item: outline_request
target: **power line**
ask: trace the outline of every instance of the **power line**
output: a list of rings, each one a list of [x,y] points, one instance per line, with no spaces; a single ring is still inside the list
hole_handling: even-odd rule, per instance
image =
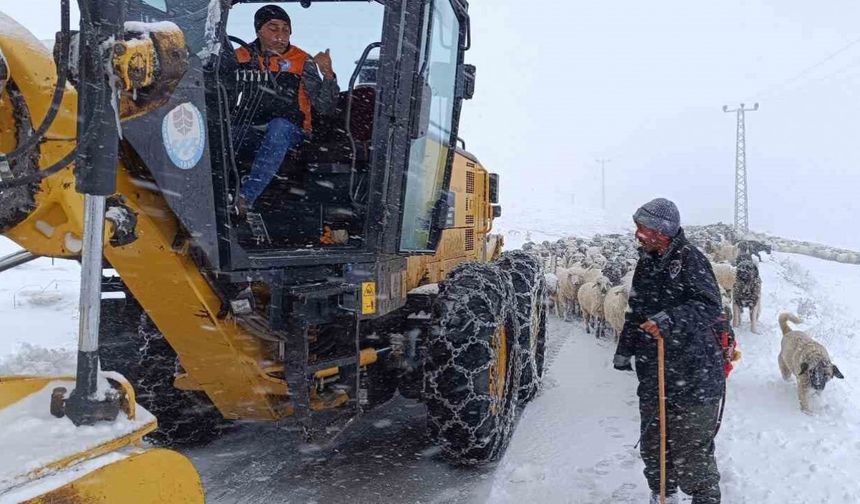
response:
[[[753,98],[760,99],[767,96],[773,92],[785,87],[801,79],[811,72],[829,62],[838,56],[860,43],[860,38],[857,38],[828,55],[822,59],[798,72],[797,74],[777,84],[772,85],[752,95]]]

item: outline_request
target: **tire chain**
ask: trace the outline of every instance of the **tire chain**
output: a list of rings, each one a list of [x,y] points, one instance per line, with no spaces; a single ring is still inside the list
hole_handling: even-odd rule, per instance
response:
[[[520,346],[517,338],[509,339],[509,346],[507,378],[501,399],[478,390],[476,385],[497,361],[493,358],[471,368],[460,359],[479,348],[488,355],[494,356],[491,342],[499,321],[498,313],[491,317],[497,309],[517,329],[517,321],[513,313],[513,290],[511,276],[496,265],[483,263],[466,263],[454,269],[447,280],[440,287],[440,293],[434,306],[434,316],[436,323],[430,332],[428,344],[428,365],[425,370],[423,395],[428,407],[428,422],[432,433],[446,456],[456,462],[465,465],[477,465],[494,459],[504,452],[513,430],[521,370]],[[468,394],[451,394],[462,391],[458,388],[450,390],[452,378],[463,377]],[[483,416],[478,423],[474,423],[474,406],[484,402]],[[466,442],[459,442],[447,436],[456,433],[465,433]],[[494,406],[502,412],[495,416],[491,412]],[[495,424],[486,426],[487,421]]]
[[[134,306],[137,313],[129,314],[127,319],[130,323],[125,332],[100,336],[106,344],[102,349],[103,363],[106,367],[125,375],[135,388],[136,398],[141,405],[157,417],[160,427],[147,437],[157,445],[192,445],[204,443],[218,436],[225,421],[215,407],[202,392],[178,390],[173,385],[174,377],[183,372],[178,358],[163,335],[140,307]]]
[[[524,403],[532,399],[539,391],[545,366],[546,334],[546,298],[545,278],[543,274],[542,261],[534,254],[520,250],[504,252],[498,261],[499,266],[511,274],[516,298],[516,311],[520,326],[520,343],[522,350],[523,370],[519,393],[520,401]],[[529,306],[528,310],[518,309]],[[537,353],[542,354],[539,361]]]
[[[219,421],[217,411],[212,404],[198,396],[200,392],[176,390],[172,383],[173,378],[184,372],[180,364],[178,357],[159,348],[169,345],[164,336],[154,325],[146,314],[142,314],[138,328],[138,335],[140,339],[140,366],[150,368],[150,372],[143,375],[139,383],[145,394],[150,394],[147,402],[154,410],[160,420],[158,430],[152,435],[156,444],[175,445],[192,445],[216,436],[214,432]],[[176,407],[177,403],[185,403],[180,411],[172,411],[171,405]],[[161,394],[173,395],[173,401],[165,401]],[[156,379],[152,374],[157,368],[160,372]],[[178,415],[185,415],[179,419]]]

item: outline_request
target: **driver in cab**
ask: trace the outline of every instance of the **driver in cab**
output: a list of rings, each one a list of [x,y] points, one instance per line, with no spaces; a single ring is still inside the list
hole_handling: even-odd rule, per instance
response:
[[[248,177],[241,188],[237,204],[240,214],[247,213],[277,173],[287,153],[310,136],[313,126],[312,111],[325,115],[333,112],[340,91],[328,49],[313,57],[290,42],[292,27],[290,17],[281,7],[274,5],[265,5],[255,12],[254,23],[257,39],[250,44],[251,51],[244,47],[238,48],[235,52],[240,68],[248,70],[268,70],[274,81],[251,119],[252,128],[263,133]]]

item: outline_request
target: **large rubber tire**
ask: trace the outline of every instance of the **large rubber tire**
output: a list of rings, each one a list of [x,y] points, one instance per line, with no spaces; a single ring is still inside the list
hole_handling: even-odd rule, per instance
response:
[[[431,436],[449,460],[460,465],[476,465],[497,460],[504,452],[514,428],[521,371],[520,347],[516,338],[519,328],[513,302],[513,289],[510,275],[494,264],[466,263],[455,268],[443,283],[433,308],[433,324],[428,336],[428,355],[425,363],[423,395],[428,409],[428,423]]]
[[[544,373],[546,344],[546,290],[544,274],[540,259],[524,251],[515,250],[503,253],[498,260],[498,265],[511,276],[515,295],[515,307],[520,326],[519,339],[521,350],[523,371],[520,382],[519,402],[522,406],[533,399],[540,389]]]
[[[173,386],[174,378],[181,370],[176,353],[136,301],[132,299],[104,299],[102,303],[102,322],[100,334],[100,359],[102,369],[120,372],[134,387],[137,402],[157,417],[158,429],[148,436],[149,440],[158,445],[175,446],[190,446],[204,444],[218,437],[228,425],[216,408],[203,392],[179,390]]]

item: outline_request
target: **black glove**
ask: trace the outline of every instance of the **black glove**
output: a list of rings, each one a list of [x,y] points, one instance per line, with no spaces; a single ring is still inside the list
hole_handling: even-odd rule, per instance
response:
[[[625,371],[634,371],[631,363],[631,357],[622,355],[616,354],[613,360],[613,366],[616,370]]]

